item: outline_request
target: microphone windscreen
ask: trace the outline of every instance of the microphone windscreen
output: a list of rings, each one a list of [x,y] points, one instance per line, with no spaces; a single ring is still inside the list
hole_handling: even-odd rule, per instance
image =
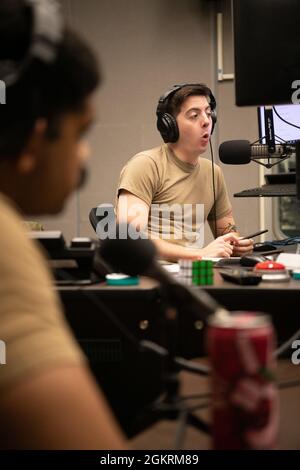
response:
[[[251,146],[249,140],[233,140],[231,141],[226,141],[221,144],[219,148],[219,157],[222,163],[228,164],[232,164],[237,165],[250,163],[251,159]]]
[[[100,249],[100,255],[115,271],[134,276],[142,274],[146,272],[150,268],[154,261],[156,256],[156,249],[154,244],[149,239],[141,238],[134,239],[130,237],[130,225],[124,224],[116,225],[116,228],[110,236],[101,242]]]

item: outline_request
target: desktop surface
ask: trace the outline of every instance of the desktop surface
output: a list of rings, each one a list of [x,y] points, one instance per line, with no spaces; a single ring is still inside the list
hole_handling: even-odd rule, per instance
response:
[[[162,316],[162,299],[160,286],[156,281],[142,277],[138,286],[108,286],[104,283],[90,286],[75,286],[57,287],[65,306],[67,317],[78,334],[94,334],[93,328],[85,323],[90,321],[109,338],[115,330],[115,326],[101,312],[101,308],[96,306],[91,300],[91,293],[114,312],[119,319],[124,320],[128,328],[135,332],[139,339],[161,340]],[[300,299],[300,281],[291,278],[288,282],[271,282],[263,281],[257,286],[234,284],[223,279],[217,269],[214,267],[214,285],[190,286],[192,290],[203,289],[228,310],[241,310],[262,311],[270,314],[274,322],[280,343],[285,340],[300,327],[300,315],[299,311]],[[178,349],[182,355],[188,358],[201,356],[204,352],[203,345],[203,334],[204,324],[200,325],[190,314],[180,315],[180,339],[178,343]],[[192,340],[186,341],[187,337]]]

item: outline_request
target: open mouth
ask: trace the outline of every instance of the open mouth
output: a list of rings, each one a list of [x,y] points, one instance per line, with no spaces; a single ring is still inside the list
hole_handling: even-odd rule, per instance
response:
[[[202,135],[203,140],[204,139],[208,139],[209,138],[209,134],[207,133],[206,133]]]

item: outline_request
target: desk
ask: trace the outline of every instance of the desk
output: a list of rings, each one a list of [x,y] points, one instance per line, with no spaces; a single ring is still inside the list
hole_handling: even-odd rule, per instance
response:
[[[109,310],[117,320],[123,323],[138,340],[150,339],[159,343],[164,343],[162,321],[160,313],[160,292],[158,284],[150,279],[142,278],[139,286],[114,287],[108,286],[104,283],[82,287],[76,286],[58,287],[58,291],[64,304],[66,317],[76,338],[89,360],[91,369],[100,385],[125,432],[130,436],[138,431],[134,427],[135,418],[145,406],[157,398],[162,390],[162,373],[163,365],[161,360],[149,352],[139,352],[134,343],[129,340],[116,324],[113,319],[105,315],[105,309]]]
[[[224,281],[215,268],[214,285],[203,288],[214,297],[218,302],[226,307],[230,310],[250,310],[268,312],[271,316],[277,333],[278,343],[280,344],[293,334],[296,330],[300,328],[300,282],[292,279],[288,282],[267,282],[263,281],[257,286],[240,286]]]
[[[60,287],[59,292],[65,305],[66,315],[77,337],[83,341],[89,338],[94,338],[96,332],[101,335],[101,340],[111,340],[120,336],[118,331],[112,322],[100,313],[101,308],[97,307],[86,294],[91,294],[106,305],[129,329],[139,340],[147,339],[164,344],[166,339],[163,335],[160,291],[157,283],[149,279],[142,278],[140,286],[122,287],[113,287],[102,284],[86,287]],[[250,310],[267,312],[271,315],[277,332],[278,342],[280,344],[293,334],[300,326],[300,281],[278,282],[274,283],[264,282],[257,286],[240,286],[224,281],[216,269],[215,269],[213,286],[203,286],[203,288],[221,304],[230,310]],[[204,354],[203,341],[203,325],[191,318],[180,316],[180,332],[178,346],[178,354],[188,358],[198,357]],[[103,342],[103,355],[114,354],[112,344]],[[115,346],[116,355],[121,353],[117,352],[118,346],[116,341]],[[193,290],[201,287],[192,286]]]
[[[162,341],[160,291],[157,282],[143,277],[139,286],[119,287],[106,286],[105,283],[84,287],[59,287],[58,289],[66,309],[66,316],[77,332],[87,337],[95,331],[96,321],[107,339],[115,329],[111,321],[99,315],[99,311],[86,294],[91,294],[113,311],[138,339],[150,339],[156,341]],[[271,315],[275,325],[280,343],[289,337],[300,325],[300,282],[292,279],[288,282],[262,282],[257,286],[241,286],[224,281],[216,269],[214,269],[214,286],[202,286],[205,290],[221,304],[230,310],[251,310],[267,312]],[[202,327],[189,318],[184,318],[182,322],[182,339],[179,352],[186,357],[197,357],[204,352],[198,347],[203,339],[199,336]],[[187,340],[188,331],[193,334],[198,346],[194,344],[195,349],[191,348],[191,342]],[[94,312],[94,316],[88,320],[87,316]],[[191,286],[192,290],[201,288],[196,286]]]
[[[101,305],[97,305],[93,299],[100,301],[116,315],[139,340],[148,339],[163,345],[167,344],[162,311],[160,290],[157,282],[142,277],[140,286],[113,287],[102,284],[85,287],[58,287],[65,309],[66,317],[78,340],[90,360],[92,370],[110,402],[112,407],[126,432],[131,435],[138,431],[133,426],[134,418],[142,408],[156,398],[162,390],[163,362],[151,353],[138,353],[136,348],[104,313]],[[269,283],[263,282],[258,286],[240,286],[224,281],[215,268],[215,285],[202,287],[221,304],[230,310],[257,310],[269,313],[272,317],[280,343],[293,334],[300,326],[300,282],[292,280],[284,283]],[[199,357],[205,353],[203,325],[181,314],[179,321],[178,354],[188,358]],[[201,287],[192,286],[193,290]]]

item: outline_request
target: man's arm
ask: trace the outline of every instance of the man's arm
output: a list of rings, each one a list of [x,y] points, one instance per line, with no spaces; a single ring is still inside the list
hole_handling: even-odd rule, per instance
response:
[[[222,236],[231,233],[238,237],[239,237],[239,233],[236,225],[234,219],[232,210],[222,218],[216,220],[216,227],[217,237]],[[233,245],[233,256],[242,256],[250,252],[252,252],[253,248],[253,240],[246,239],[241,241],[240,237]],[[210,219],[209,224],[211,229],[214,234],[215,231],[215,221]]]
[[[236,236],[230,233],[220,237],[219,237],[203,249],[195,250],[189,249],[176,244],[169,243],[166,240],[153,238],[152,240],[156,246],[159,257],[170,261],[176,261],[179,259],[198,259],[204,256],[211,257],[231,257],[233,250],[231,243],[237,240]],[[120,224],[122,222],[135,224],[136,230],[147,230],[149,211],[149,206],[140,198],[125,190],[121,190],[119,196],[117,215],[117,220]]]
[[[239,237],[239,235],[234,219],[232,209],[227,215],[219,219],[217,219],[216,224],[217,232],[217,236],[221,236],[226,234],[229,233],[236,233]],[[214,227],[214,221],[209,221],[211,229]]]
[[[118,203],[117,219],[118,223],[122,223],[122,222],[134,224],[137,230],[142,230],[147,231],[149,211],[149,206],[141,199],[126,190],[121,190]],[[156,247],[159,257],[171,261],[175,261],[181,258],[184,259],[196,259],[200,257],[199,250],[189,250],[186,248],[168,242],[162,239],[152,239]]]
[[[0,448],[11,449],[125,449],[125,440],[100,391],[90,373],[84,365],[61,365],[57,364],[39,374],[32,372],[17,384],[1,392],[0,409],[1,420],[0,433]]]

